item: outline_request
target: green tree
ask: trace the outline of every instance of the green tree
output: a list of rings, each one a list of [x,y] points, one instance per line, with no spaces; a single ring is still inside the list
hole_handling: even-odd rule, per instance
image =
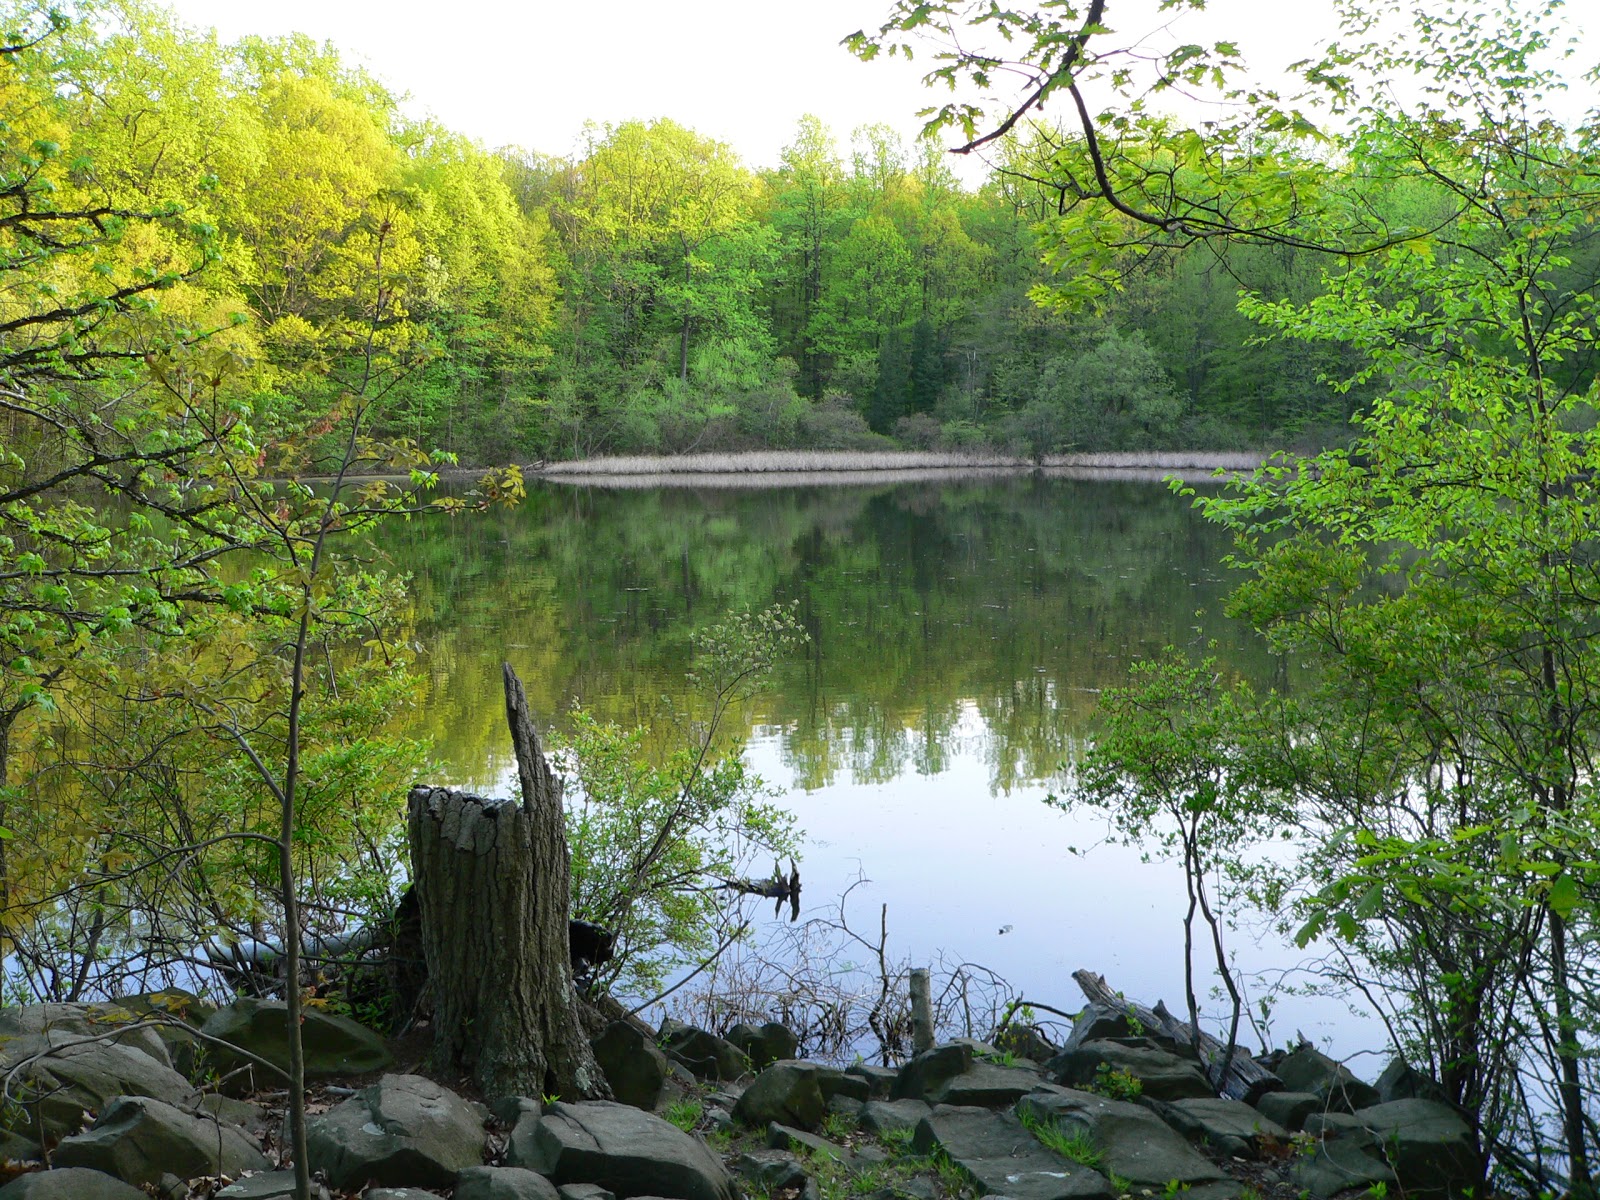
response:
[[[1593,1041],[1590,864],[1600,849],[1590,770],[1600,737],[1596,719],[1593,312],[1594,127],[1555,120],[1546,100],[1561,84],[1555,4],[1460,7],[1339,4],[1344,39],[1300,66],[1301,78],[1350,124],[1320,155],[1300,153],[1280,135],[1317,133],[1306,117],[1261,88],[1237,90],[1239,118],[1192,128],[1132,100],[1146,82],[1107,25],[1105,0],[1049,12],[902,3],[877,35],[856,41],[868,57],[926,26],[955,37],[931,78],[984,82],[1007,62],[1033,81],[1010,117],[980,135],[977,109],[952,102],[934,120],[964,128],[970,149],[1005,135],[1052,95],[1067,99],[1079,121],[1050,164],[1063,212],[1046,235],[1048,260],[1077,269],[1052,281],[1045,299],[1075,305],[1113,295],[1137,267],[1205,239],[1326,254],[1321,294],[1307,304],[1281,294],[1248,296],[1243,311],[1281,338],[1352,348],[1357,360],[1336,385],[1378,392],[1351,448],[1273,465],[1206,510],[1240,534],[1239,563],[1251,572],[1234,608],[1318,669],[1317,701],[1293,706],[1278,758],[1297,775],[1314,883],[1295,907],[1309,917],[1301,938],[1329,933],[1379,977],[1424,985],[1415,1006],[1396,996],[1410,1031],[1463,1103],[1482,1110],[1499,1169],[1534,1192],[1557,1177],[1541,1167],[1542,1112],[1518,1099],[1546,1086],[1553,1097],[1565,1183],[1575,1196],[1594,1196],[1586,1066]],[[1153,62],[1156,89],[1228,83],[1240,67],[1234,45],[1181,45]],[[1016,40],[1010,55],[983,44],[985,33]],[[1385,86],[1394,77],[1415,81],[1414,101]],[[1114,97],[1096,114],[1086,97],[1093,87]],[[1268,900],[1290,904],[1286,883]]]

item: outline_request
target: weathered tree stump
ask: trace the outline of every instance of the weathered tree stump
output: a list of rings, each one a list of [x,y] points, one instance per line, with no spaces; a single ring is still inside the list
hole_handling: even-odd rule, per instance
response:
[[[451,789],[419,786],[409,794],[408,823],[414,887],[419,905],[423,947],[433,991],[435,1034],[434,1067],[443,1073],[472,1077],[487,1097],[559,1095],[566,1100],[610,1095],[583,1031],[569,963],[569,858],[559,784],[541,751],[520,681],[508,663],[504,668],[507,713],[521,778],[522,803],[484,798]]]

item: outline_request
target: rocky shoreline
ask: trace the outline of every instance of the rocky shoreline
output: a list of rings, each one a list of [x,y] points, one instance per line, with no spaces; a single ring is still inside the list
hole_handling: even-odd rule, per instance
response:
[[[626,1017],[608,1023],[593,1044],[616,1100],[570,1102],[557,1097],[519,1097],[488,1106],[395,1063],[393,1048],[351,1019],[313,1010],[304,1024],[309,1080],[317,1081],[309,1121],[309,1162],[325,1196],[376,1200],[593,1200],[658,1197],[668,1200],[831,1200],[835,1197],[918,1200],[995,1194],[1021,1200],[1183,1196],[1195,1200],[1268,1200],[1390,1194],[1444,1200],[1480,1193],[1484,1167],[1467,1124],[1429,1082],[1397,1063],[1371,1085],[1308,1046],[1265,1062],[1275,1081],[1253,1105],[1218,1097],[1194,1054],[1104,1006],[1089,1005],[1062,1046],[1047,1044],[1036,1030],[1009,1031],[994,1045],[963,1039],[936,1046],[896,1069],[859,1063],[845,1068],[798,1059],[795,1038],[780,1025],[736,1026],[719,1035],[670,1021],[659,1031]],[[281,1102],[270,1064],[284,1061],[286,1017],[282,1002],[242,999],[217,1010],[184,993],[159,993],[101,1005],[38,1005],[0,1011],[0,1051],[6,1062],[1,1200],[272,1200],[292,1195],[292,1173],[284,1169]]]

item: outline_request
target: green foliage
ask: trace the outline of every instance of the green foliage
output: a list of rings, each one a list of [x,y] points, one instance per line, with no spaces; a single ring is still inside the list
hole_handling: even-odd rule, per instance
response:
[[[1226,687],[1212,659],[1195,663],[1169,646],[1163,656],[1134,664],[1129,686],[1107,690],[1098,709],[1103,724],[1067,795],[1049,801],[1068,809],[1089,808],[1105,814],[1115,838],[1182,862],[1188,903],[1183,920],[1186,1000],[1192,1029],[1199,1027],[1195,958],[1196,914],[1204,921],[1212,951],[1212,968],[1234,1004],[1226,1049],[1237,1039],[1243,999],[1226,954],[1223,922],[1215,888],[1238,885],[1253,874],[1251,851],[1261,840],[1291,826],[1292,812],[1277,784],[1285,774],[1272,764],[1272,750],[1262,749],[1254,696],[1246,686]]]
[[[687,1133],[693,1133],[703,1117],[705,1112],[703,1104],[698,1100],[685,1096],[669,1104],[663,1115],[667,1121]]]
[[[838,1141],[844,1141],[856,1132],[856,1123],[842,1113],[830,1112],[824,1115],[820,1130],[823,1136]]]
[[[695,661],[688,677],[700,696],[695,710],[671,715],[682,738],[665,751],[652,751],[645,727],[626,730],[578,710],[568,748],[576,794],[568,811],[573,916],[598,923],[617,934],[615,958],[599,970],[597,981],[640,997],[652,992],[674,967],[709,956],[734,933],[722,884],[764,857],[794,854],[798,839],[791,813],[771,803],[763,784],[749,773],[737,750],[723,746],[723,725],[731,709],[752,697],[781,655],[805,637],[788,607],[736,615],[695,635]]]
[[[1143,1089],[1142,1081],[1125,1070],[1111,1068],[1108,1064],[1101,1064],[1097,1069],[1094,1081],[1088,1085],[1088,1089],[1115,1099],[1128,1101],[1135,1100],[1142,1095]]]
[[[1065,1129],[1055,1122],[1043,1120],[1030,1115],[1023,1118],[1023,1123],[1039,1142],[1049,1150],[1079,1165],[1095,1170],[1101,1169],[1104,1157],[1086,1130],[1081,1128]]]

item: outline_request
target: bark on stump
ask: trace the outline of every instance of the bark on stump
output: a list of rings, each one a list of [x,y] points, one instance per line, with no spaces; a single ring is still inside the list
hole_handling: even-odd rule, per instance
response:
[[[521,778],[522,803],[484,798],[446,788],[416,786],[409,795],[408,824],[414,888],[419,902],[423,945],[434,996],[435,1068],[446,1075],[470,1076],[488,1097],[558,1095],[568,1100],[610,1095],[579,1021],[579,1001],[569,972],[569,858],[559,784],[541,751],[519,679],[508,664],[504,667],[507,713]]]

